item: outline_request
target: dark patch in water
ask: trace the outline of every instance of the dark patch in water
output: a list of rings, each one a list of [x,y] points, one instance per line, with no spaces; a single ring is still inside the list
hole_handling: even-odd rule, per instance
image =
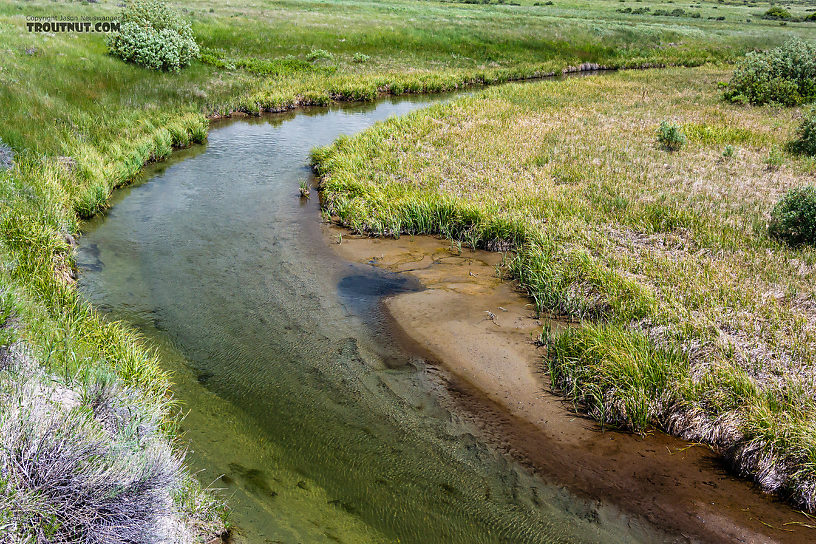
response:
[[[328,504],[339,507],[348,513],[354,515],[358,515],[357,509],[351,504],[347,502],[337,499],[328,501]]]
[[[100,249],[96,243],[91,243],[91,244],[80,246],[76,252],[76,260],[78,268],[81,270],[93,272],[101,272],[104,267],[104,265],[100,258]]]
[[[371,273],[355,274],[345,276],[338,282],[338,291],[342,297],[351,299],[358,298],[379,298],[404,293],[422,291],[422,284],[410,275],[399,275],[373,269]]]
[[[210,379],[214,377],[214,373],[207,371],[202,371],[204,372],[200,372],[197,376],[197,381],[202,384],[206,384]]]
[[[277,492],[274,491],[269,484],[266,476],[264,472],[258,469],[251,468],[247,468],[237,463],[230,463],[229,468],[244,484],[249,492],[255,494],[264,495],[271,498],[277,496]]]

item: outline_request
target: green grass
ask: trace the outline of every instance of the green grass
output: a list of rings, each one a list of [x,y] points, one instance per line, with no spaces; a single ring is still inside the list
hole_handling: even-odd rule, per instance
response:
[[[39,362],[64,381],[87,368],[112,369],[126,385],[140,388],[166,415],[168,436],[172,436],[177,407],[167,401],[169,380],[145,344],[125,325],[107,323],[77,295],[73,282],[72,238],[80,231],[80,220],[104,210],[111,190],[132,180],[146,162],[164,159],[173,149],[206,139],[207,116],[239,110],[254,113],[343,100],[371,100],[383,93],[433,92],[542,75],[589,61],[612,67],[727,63],[749,49],[776,46],[791,36],[813,36],[814,24],[791,22],[786,26],[761,19],[762,6],[705,2],[692,8],[701,18],[622,14],[615,10],[625,6],[643,6],[670,11],[681,5],[668,2],[565,1],[542,7],[526,0],[517,5],[484,5],[416,0],[371,1],[247,0],[225,4],[197,1],[175,4],[191,22],[204,55],[179,74],[152,72],[108,56],[102,34],[35,34],[25,31],[25,16],[116,15],[115,3],[74,3],[33,0],[0,4],[0,138],[16,151],[15,168],[0,172],[0,292],[14,311],[0,337],[4,344],[14,338],[30,346]],[[510,205],[516,215],[498,214],[499,201],[489,207],[474,203],[464,206],[455,193],[428,193],[425,197],[397,199],[399,210],[383,199],[361,204],[349,199],[344,216],[364,228],[440,232],[467,239],[524,241],[541,218],[574,217],[576,229],[592,222],[593,209],[621,215],[627,227],[662,236],[669,227],[692,229],[705,221],[672,196],[641,205],[630,187],[604,181],[606,162],[594,163],[598,151],[573,148],[542,125],[543,140],[523,158],[523,168],[550,172],[560,184],[581,191],[586,205],[562,198],[544,206],[537,196],[517,191]],[[534,280],[555,286],[541,304],[559,306],[577,315],[600,316],[610,307],[622,315],[643,316],[662,301],[640,298],[644,288],[631,277],[621,277],[596,258],[598,240],[588,233],[589,249],[577,244],[565,249],[561,237],[544,236],[538,241],[547,260]],[[693,146],[711,138],[748,147],[779,139],[776,129],[786,130],[789,115],[783,114],[769,126],[751,126],[743,139],[731,139],[722,117],[714,112],[683,122],[707,127],[688,131]],[[737,214],[729,230],[710,235],[725,240],[740,237],[745,225]],[[531,97],[518,96],[519,104],[500,99],[488,106],[509,115]],[[533,223],[524,218],[531,206],[536,207]],[[544,108],[550,99],[538,99],[532,105]],[[793,6],[794,15],[804,14],[805,6]],[[649,86],[638,86],[635,92],[652,93]],[[751,225],[762,220],[750,215]]]
[[[780,195],[790,188],[809,183],[816,170],[814,160],[780,151],[795,132],[801,110],[735,106],[723,102],[716,85],[729,75],[718,67],[622,73],[605,76],[499,87],[384,123],[312,153],[329,213],[354,230],[376,234],[444,234],[473,247],[496,249],[516,248],[508,269],[544,313],[577,320],[585,324],[554,337],[544,334],[549,346],[549,371],[556,387],[602,422],[642,432],[654,426],[715,447],[745,475],[755,476],[763,487],[811,510],[816,503],[816,390],[811,379],[816,343],[816,249],[783,246],[767,236],[767,217]],[[684,128],[689,137],[683,148],[669,153],[656,139],[657,128],[665,120]],[[732,157],[723,157],[723,146],[739,149]],[[765,162],[775,152],[773,168]]]

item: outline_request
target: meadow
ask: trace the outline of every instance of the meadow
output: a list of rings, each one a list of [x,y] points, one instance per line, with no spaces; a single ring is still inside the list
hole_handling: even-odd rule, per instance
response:
[[[206,140],[209,117],[240,111],[255,114],[341,100],[372,100],[383,93],[432,92],[541,76],[589,62],[612,68],[715,65],[719,68],[624,75],[585,82],[571,81],[497,91],[518,97],[489,99],[490,93],[451,106],[445,117],[468,104],[476,121],[460,120],[439,144],[425,151],[430,169],[452,169],[497,198],[522,163],[489,158],[501,149],[515,157],[516,136],[501,125],[515,117],[540,146],[522,168],[549,173],[563,185],[579,187],[596,206],[565,202],[561,217],[570,218],[559,230],[608,257],[572,257],[587,274],[598,274],[596,283],[578,281],[562,307],[593,316],[608,305],[616,320],[644,320],[644,309],[659,311],[661,325],[690,338],[707,327],[677,314],[699,312],[706,297],[693,290],[677,291],[665,303],[634,276],[653,277],[665,259],[656,257],[636,265],[638,255],[659,242],[722,252],[728,266],[767,272],[776,260],[755,261],[763,251],[783,251],[768,245],[748,225],[761,224],[761,208],[786,181],[811,171],[813,167],[793,159],[771,175],[784,181],[767,181],[759,157],[790,128],[792,113],[715,106],[714,80],[727,78],[724,66],[749,50],[777,45],[792,36],[813,37],[815,23],[763,19],[768,4],[724,2],[563,1],[486,4],[406,0],[179,2],[173,5],[189,20],[202,51],[201,58],[179,73],[153,72],[111,57],[102,34],[28,33],[26,16],[115,16],[120,9],[114,2],[84,3],[33,0],[0,4],[0,132],[2,163],[13,153],[13,166],[0,170],[0,332],[2,363],[32,378],[77,391],[87,406],[102,383],[110,401],[121,400],[123,390],[140,392],[139,413],[154,422],[167,442],[173,442],[180,408],[172,400],[170,380],[149,347],[125,324],[107,322],[76,294],[72,253],[83,219],[104,211],[111,191],[133,180],[145,163],[165,159],[174,149]],[[547,109],[550,98],[535,97],[546,85],[563,85],[563,91],[553,93],[568,111],[565,92],[574,92],[596,116],[584,118],[584,107],[572,114],[608,128],[593,141],[564,140],[533,114],[517,117],[525,108]],[[623,157],[618,131],[631,124],[639,154],[631,157],[666,201],[628,206],[640,198],[632,182],[586,183],[584,168],[599,175],[609,166],[624,180]],[[224,525],[223,509],[182,472],[172,502],[202,536]],[[688,112],[687,126],[695,151],[666,157],[646,145],[653,121],[676,107]],[[460,145],[453,136],[472,137],[477,129],[490,131],[493,146],[482,151],[491,171],[471,161],[431,164],[435,152]],[[509,193],[517,218],[491,211],[512,229],[533,205],[537,222],[550,213],[535,177],[526,174],[511,184],[530,184]],[[673,161],[699,169],[708,164],[713,200],[702,198],[680,204],[688,195],[670,184]],[[753,329],[745,329],[736,309],[734,331],[780,331],[771,344],[796,353],[808,343],[789,331],[786,312],[770,315],[761,307]],[[716,192],[732,189],[722,171],[743,166],[747,160],[760,187],[739,186],[744,202]],[[592,229],[568,229],[571,221],[594,226],[617,206],[627,210],[608,240]],[[536,282],[556,281],[567,290],[568,279],[546,279],[550,265],[542,261],[516,272],[534,294]],[[713,156],[715,147],[732,138],[742,151],[732,163],[693,162],[692,155]],[[566,363],[553,369],[564,374],[565,385],[590,383]],[[735,132],[718,128],[728,115],[741,126],[752,119],[757,123]],[[605,105],[590,95],[602,84],[616,101]],[[561,263],[560,248],[529,254],[530,263],[542,255]],[[33,527],[52,514],[33,507],[27,514]],[[622,279],[595,262],[620,259],[610,270],[627,270]],[[808,4],[790,4],[789,9],[801,18],[811,12]],[[427,113],[409,121],[430,129],[436,126]],[[703,256],[693,264],[716,274],[717,266]],[[687,262],[682,259],[667,269],[680,280]],[[628,252],[609,253],[618,238],[631,246]],[[692,205],[712,207],[712,217],[693,212]],[[689,97],[700,97],[710,110],[693,107]],[[733,294],[724,285],[714,293],[727,301]],[[563,345],[563,361],[576,360]],[[555,301],[540,301],[542,308],[557,307]],[[618,103],[631,117],[611,110]],[[540,271],[526,280],[521,270]],[[15,388],[14,379],[4,378],[5,387]],[[371,172],[359,172],[360,180],[370,179]],[[380,191],[372,180],[365,191]],[[661,108],[642,118],[648,107]],[[608,286],[615,295],[604,302]],[[644,334],[656,329],[643,323]],[[446,187],[456,196],[455,182]]]
[[[816,394],[814,383],[816,250],[808,246],[792,248],[767,237],[768,217],[775,203],[789,189],[813,182],[816,160],[782,151],[795,132],[801,108],[739,106],[725,103],[717,85],[730,74],[718,67],[637,72],[499,87],[385,123],[313,153],[329,214],[354,230],[381,235],[442,234],[466,246],[508,251],[506,273],[528,292],[543,315],[582,323],[557,335],[543,331],[550,355],[545,368],[553,387],[604,424],[645,433],[654,427],[715,448],[744,476],[806,508],[813,509],[816,480]],[[687,144],[673,153],[656,141],[661,121],[675,123],[686,136]]]

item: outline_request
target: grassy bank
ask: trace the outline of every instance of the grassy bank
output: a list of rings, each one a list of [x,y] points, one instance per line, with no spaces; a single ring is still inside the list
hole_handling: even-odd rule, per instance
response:
[[[693,66],[708,62],[726,62],[750,48],[777,45],[791,35],[808,35],[814,26],[804,23],[781,24],[759,18],[756,6],[707,3],[696,5],[701,17],[619,12],[629,2],[565,2],[552,5],[478,5],[427,1],[242,2],[214,5],[199,0],[176,5],[190,21],[203,52],[201,59],[177,74],[148,71],[108,56],[102,34],[37,34],[26,31],[25,16],[113,16],[119,11],[114,3],[78,4],[35,0],[0,4],[0,109],[0,133],[3,161],[13,151],[13,167],[0,170],[0,290],[3,302],[0,322],[5,400],[43,392],[44,382],[56,388],[58,401],[30,406],[20,414],[45,410],[87,435],[108,433],[110,441],[137,452],[173,440],[179,408],[170,400],[169,379],[143,342],[125,325],[107,323],[75,292],[72,250],[83,219],[104,210],[111,190],[132,180],[146,162],[164,159],[173,149],[206,139],[207,116],[239,110],[253,113],[340,100],[370,100],[380,93],[428,92],[540,75],[588,62],[614,67],[671,64]],[[176,519],[186,519],[201,537],[221,525],[216,504],[167,458],[169,470],[161,473],[172,481],[172,496],[157,498]],[[21,532],[55,530],[53,505],[13,499],[16,482],[1,480],[5,503],[0,506],[0,526],[10,519]],[[134,442],[125,430],[145,419],[156,423],[150,444]],[[102,407],[112,403],[132,407],[133,419],[110,425]],[[31,420],[22,434],[9,434],[9,441],[41,437],[42,429]],[[93,419],[75,420],[76,411],[92,412]],[[670,3],[654,2],[651,9],[669,9]],[[517,228],[509,219],[495,228]],[[13,420],[5,419],[2,428],[11,430]]]
[[[387,122],[313,153],[328,211],[354,230],[384,235],[415,233],[443,234],[467,245],[499,250],[516,248],[508,269],[544,313],[579,320],[585,325],[548,339],[552,385],[601,422],[642,432],[654,427],[714,446],[742,475],[812,511],[816,502],[816,392],[813,377],[816,319],[814,300],[816,251],[810,248],[791,249],[767,238],[767,215],[784,190],[812,182],[816,161],[782,152],[795,130],[800,110],[726,105],[716,87],[729,73],[717,68],[616,73],[608,76],[503,86]],[[670,153],[656,143],[656,130],[663,119],[680,124],[689,141],[681,151]]]

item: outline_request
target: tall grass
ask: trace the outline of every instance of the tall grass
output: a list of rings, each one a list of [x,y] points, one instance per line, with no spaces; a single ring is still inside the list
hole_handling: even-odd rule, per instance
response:
[[[799,111],[740,107],[722,103],[715,84],[726,73],[710,67],[688,71],[628,72],[603,77],[500,87],[381,123],[361,134],[313,151],[312,158],[321,179],[322,202],[334,219],[358,231],[393,236],[403,233],[441,234],[473,247],[512,251],[507,270],[530,295],[540,313],[580,321],[583,326],[546,338],[549,350],[548,367],[554,387],[601,422],[641,432],[653,426],[716,448],[738,472],[811,511],[815,508],[816,394],[809,376],[816,350],[816,318],[812,286],[816,253],[812,248],[791,249],[768,238],[764,224],[781,190],[801,184],[814,172],[808,159],[785,154],[783,166],[771,172],[764,163],[768,152],[787,142],[798,121]],[[686,147],[668,155],[655,140],[655,131],[666,117],[689,129]],[[739,143],[740,155],[724,159],[721,146]]]

